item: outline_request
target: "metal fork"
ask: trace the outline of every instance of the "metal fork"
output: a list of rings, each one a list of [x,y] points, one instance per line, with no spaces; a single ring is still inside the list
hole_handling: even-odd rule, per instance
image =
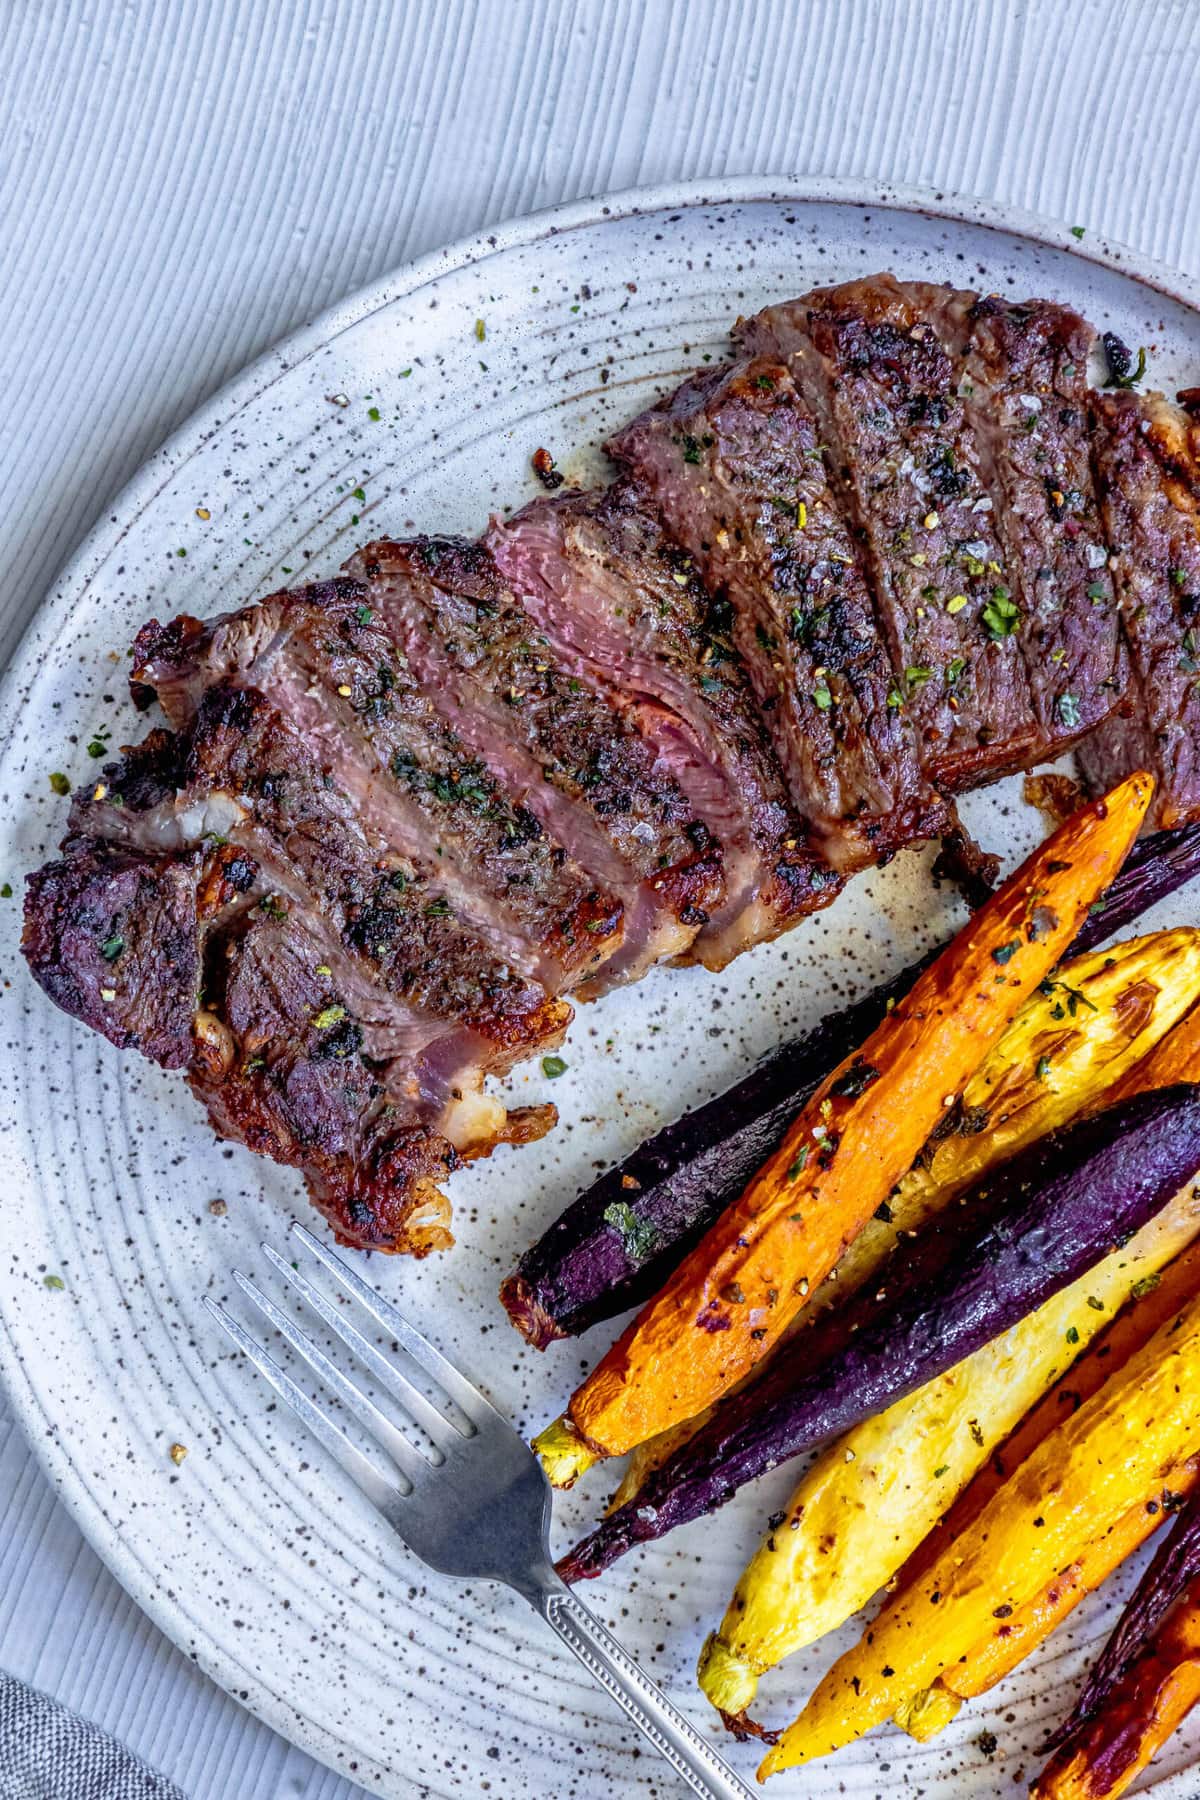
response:
[[[500,1581],[523,1595],[694,1792],[714,1800],[751,1800],[751,1792],[556,1574],[548,1546],[552,1492],[534,1453],[498,1410],[388,1302],[301,1225],[293,1221],[291,1234],[392,1339],[395,1356],[385,1356],[308,1278],[269,1245],[262,1245],[268,1261],[393,1397],[433,1447],[432,1452],[409,1439],[253,1281],[235,1269],[236,1284],[351,1412],[360,1419],[396,1469],[397,1480],[386,1479],[333,1421],[224,1307],[207,1297],[204,1304],[278,1394],[289,1404],[414,1553],[432,1568],[451,1577]],[[429,1401],[397,1364],[408,1357],[434,1381],[460,1418]]]

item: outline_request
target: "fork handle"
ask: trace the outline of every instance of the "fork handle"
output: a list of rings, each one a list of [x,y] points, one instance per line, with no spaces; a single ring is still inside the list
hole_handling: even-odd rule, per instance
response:
[[[555,1579],[528,1596],[546,1621],[655,1748],[695,1793],[709,1800],[752,1800],[752,1792],[647,1676],[620,1644],[571,1591]]]

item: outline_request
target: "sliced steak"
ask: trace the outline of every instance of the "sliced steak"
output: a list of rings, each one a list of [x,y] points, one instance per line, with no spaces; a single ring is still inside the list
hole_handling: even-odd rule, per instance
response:
[[[1126,391],[1091,395],[1096,471],[1119,600],[1134,673],[1115,717],[1092,733],[1080,747],[1080,764],[1090,784],[1107,786],[1139,766],[1153,771],[1158,784],[1150,823],[1160,828],[1179,826],[1200,816],[1200,426],[1160,396],[1140,398]]]
[[[75,798],[65,859],[34,878],[27,902],[26,943],[34,973],[66,1009],[172,1067],[183,1067],[221,1132],[303,1170],[314,1197],[347,1242],[423,1252],[449,1242],[446,1204],[436,1184],[461,1158],[541,1134],[553,1120],[553,1108],[506,1109],[482,1090],[484,1075],[559,1040],[570,1010],[500,963],[422,888],[418,873],[362,828],[351,804],[287,722],[256,693],[218,686],[203,694],[186,738],[160,733]]]
[[[709,588],[725,597],[732,612],[732,639],[746,669],[796,806],[809,824],[814,845],[843,872],[866,865],[939,828],[943,811],[920,771],[910,725],[902,709],[887,706],[895,682],[858,555],[829,487],[814,420],[783,364],[766,356],[701,372],[620,431],[608,449],[660,511],[671,538],[690,556]]]
[[[965,411],[954,362],[919,302],[929,290],[907,290],[889,276],[877,276],[770,308],[737,328],[745,349],[782,358],[822,424],[836,476],[862,541],[897,675],[888,704],[906,710],[915,727],[923,769],[941,791],[955,792],[979,785],[1037,759],[1042,742],[1017,636],[1020,614],[982,478],[979,451]]]
[[[1058,754],[1110,713],[1128,681],[1128,668],[1092,470],[1086,365],[1096,334],[1074,310],[1047,301],[1011,302],[968,294],[952,296],[939,313],[960,358],[967,419],[979,448],[982,474],[995,508],[994,519],[1021,616],[1019,638],[1047,754]]]
[[[186,718],[207,686],[227,679],[258,690],[323,758],[375,834],[420,867],[444,906],[495,945],[502,958],[555,994],[583,983],[622,943],[623,907],[545,833],[535,814],[507,794],[480,760],[444,722],[374,611],[365,584],[344,581],[280,593],[203,626],[189,619],[142,630],[136,648],[134,683],[159,692],[170,717]]]
[[[708,595],[687,559],[666,542],[657,516],[628,482],[600,492],[535,501],[509,520],[494,520],[485,539],[504,580],[536,623],[563,672],[599,689],[655,751],[723,851],[726,897],[695,940],[691,955],[711,967],[721,967],[748,945],[769,939],[836,895],[842,883],[806,846],[803,825],[789,803],[779,765],[763,732],[741,662],[730,640],[728,606]]]
[[[592,990],[637,977],[656,961],[685,952],[724,894],[720,851],[656,748],[591,684],[559,666],[538,627],[506,587],[485,547],[462,540],[423,539],[411,543],[379,542],[366,547],[349,566],[369,587],[371,606],[443,721],[504,792],[538,820],[548,839],[562,845],[603,891],[618,895],[624,907],[624,936],[620,949],[600,966]]]

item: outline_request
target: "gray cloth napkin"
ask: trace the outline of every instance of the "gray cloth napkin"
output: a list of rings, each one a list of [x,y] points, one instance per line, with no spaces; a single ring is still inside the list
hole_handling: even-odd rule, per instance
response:
[[[13,1677],[0,1672],[0,1800],[187,1800],[181,1789],[151,1769],[99,1728]]]

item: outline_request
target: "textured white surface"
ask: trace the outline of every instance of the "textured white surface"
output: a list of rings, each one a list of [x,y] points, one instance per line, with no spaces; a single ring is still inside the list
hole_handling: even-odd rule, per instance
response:
[[[686,176],[780,170],[869,176],[974,191],[1092,227],[1194,271],[1200,264],[1200,197],[1192,181],[1200,17],[1190,4],[855,4],[591,4],[425,0],[402,4],[38,4],[9,0],[0,9],[0,653],[7,653],[65,555],[147,453],[247,358],[345,292],[403,260],[492,221],[587,192]],[[0,1422],[0,1647],[6,1664],[119,1732],[200,1800],[345,1799],[355,1791],[280,1743],[185,1665],[108,1577],[51,1498],[14,1429]]]

